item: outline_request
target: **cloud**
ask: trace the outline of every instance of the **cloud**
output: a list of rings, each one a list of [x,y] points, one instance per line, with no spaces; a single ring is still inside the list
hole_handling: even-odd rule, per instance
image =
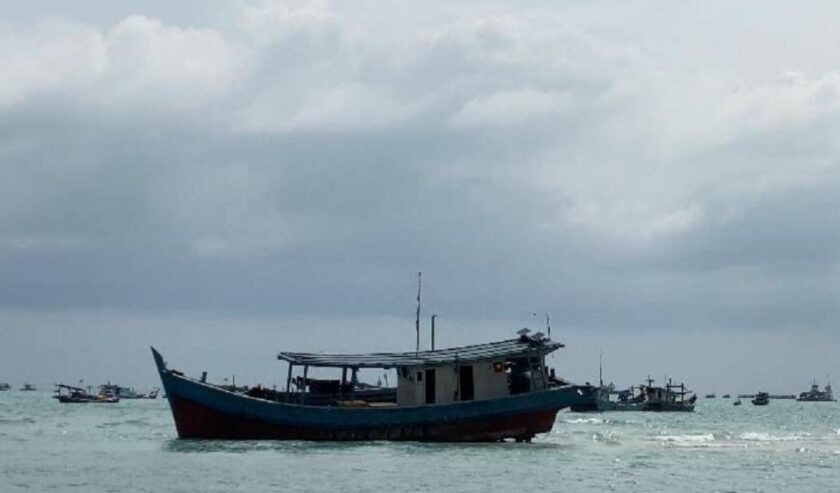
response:
[[[66,90],[70,92],[77,91],[93,81],[105,71],[106,54],[101,34],[93,29],[67,22],[45,22],[31,29],[9,28],[0,31],[0,108],[18,104],[49,91]]]
[[[468,101],[461,110],[454,114],[451,120],[454,126],[513,126],[531,121],[550,117],[567,110],[571,103],[571,98],[567,95],[524,89],[513,91],[500,91],[485,97]]]
[[[73,19],[8,23],[0,32],[0,226],[0,291],[7,306],[114,306],[128,309],[292,312],[366,315],[403,313],[386,302],[416,270],[435,270],[445,292],[438,304],[464,318],[507,316],[523,307],[545,306],[579,325],[607,323],[629,328],[658,324],[751,328],[777,324],[779,312],[789,308],[785,328],[798,319],[827,327],[837,320],[828,299],[795,288],[798,284],[834,293],[839,240],[832,214],[837,188],[840,75],[816,53],[807,60],[779,53],[779,62],[746,69],[709,44],[676,38],[669,28],[630,11],[608,12],[602,7],[534,3],[513,8],[476,1],[461,5],[443,3],[379,5],[374,9],[327,2],[263,2],[242,4],[232,16],[205,25],[132,12],[100,25]],[[691,13],[675,6],[657,14],[680,26],[691,20]],[[739,46],[746,34],[723,26],[720,46]],[[801,44],[816,46],[830,31],[813,40],[802,31]]]

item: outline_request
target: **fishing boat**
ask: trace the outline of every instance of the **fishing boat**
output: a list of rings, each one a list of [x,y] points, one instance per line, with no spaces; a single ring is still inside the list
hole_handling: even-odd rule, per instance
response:
[[[669,379],[664,387],[652,385],[655,380],[649,377],[644,384],[621,391],[616,391],[602,385],[598,387],[590,386],[580,386],[580,392],[587,398],[584,402],[571,405],[571,411],[575,412],[604,411],[639,411],[662,412],[693,412],[698,397],[686,388],[684,384],[675,384]]]
[[[11,389],[11,388],[10,384],[3,382],[1,383],[0,384],[0,391],[7,391]]]
[[[722,397],[722,398],[727,399],[731,398],[731,395],[729,394],[724,394]]]
[[[156,388],[148,393],[137,393],[134,388],[129,387],[125,387],[108,382],[105,384],[100,386],[100,394],[111,394],[123,399],[156,399],[159,393],[159,389]]]
[[[708,399],[712,399],[716,398],[716,394],[712,393],[708,394],[706,394],[705,398]]]
[[[20,389],[20,391],[36,391],[37,389],[35,385],[28,383],[24,383],[24,384]]]
[[[112,393],[104,393],[94,394],[89,391],[79,387],[62,384],[56,384],[55,395],[52,397],[63,403],[115,403],[119,402],[120,398]]]
[[[737,400],[733,402],[734,407],[735,406],[739,406],[742,405],[742,402],[740,398],[737,398]]]
[[[751,402],[755,405],[760,406],[769,404],[770,395],[766,392],[760,392],[755,395]]]
[[[256,386],[245,393],[233,392],[207,382],[205,371],[200,379],[191,378],[168,366],[161,354],[152,347],[152,352],[173,416],[179,438],[207,439],[350,440],[399,440],[455,442],[530,441],[534,436],[551,430],[558,411],[585,399],[575,386],[552,384],[545,366],[545,356],[565,346],[539,333],[531,335],[524,328],[517,338],[482,344],[444,349],[398,353],[348,354],[327,354],[280,352],[277,358],[289,365],[285,392]],[[396,388],[371,388],[360,385],[357,372],[369,369],[396,371]],[[341,379],[317,380],[307,377],[311,368],[341,370]],[[296,367],[304,375],[293,378]]]
[[[830,383],[826,384],[825,390],[821,391],[815,379],[812,385],[810,391],[802,392],[797,399],[797,401],[804,402],[830,402],[835,401]]]

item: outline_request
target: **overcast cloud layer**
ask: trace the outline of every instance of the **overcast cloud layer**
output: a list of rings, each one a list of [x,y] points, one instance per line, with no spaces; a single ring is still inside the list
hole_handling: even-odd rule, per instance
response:
[[[784,360],[798,344],[791,383],[838,370],[840,311],[840,42],[836,2],[681,2],[671,5],[637,2],[338,2],[149,3],[145,9],[125,2],[86,2],[72,6],[44,0],[3,6],[0,42],[0,317],[7,335],[2,371],[18,375],[28,334],[38,332],[40,344],[71,344],[74,332],[59,321],[106,311],[135,323],[113,323],[100,339],[111,349],[131,330],[138,361],[146,361],[143,321],[197,315],[196,326],[218,318],[276,320],[382,320],[392,324],[369,332],[402,331],[391,347],[412,343],[413,276],[421,269],[427,282],[426,309],[463,326],[458,344],[506,334],[508,329],[483,330],[481,321],[537,326],[530,312],[551,312],[555,328],[580,339],[591,361],[596,346],[637,354],[662,339],[673,354],[697,350],[679,345],[713,334],[688,377],[710,385],[733,377],[702,363],[730,366],[754,346]],[[261,324],[251,335],[272,348],[289,340],[314,344],[290,326],[269,341]],[[236,336],[218,322],[195,334],[210,345]],[[185,352],[186,339],[167,339],[158,322],[157,338]],[[735,341],[739,348],[724,363],[714,351]],[[358,350],[379,344],[357,337],[349,345]],[[69,361],[64,371],[93,371]],[[336,349],[334,342],[306,349]]]

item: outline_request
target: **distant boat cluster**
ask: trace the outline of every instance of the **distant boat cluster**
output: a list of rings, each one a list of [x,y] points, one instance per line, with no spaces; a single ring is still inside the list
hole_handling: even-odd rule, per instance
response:
[[[154,389],[147,393],[138,393],[133,388],[116,385],[109,382],[99,386],[96,392],[92,386],[82,387],[80,382],[79,386],[75,386],[64,384],[55,384],[55,388],[53,397],[62,403],[115,403],[120,401],[120,399],[156,399],[159,393],[159,389]],[[33,392],[37,391],[37,387],[31,383],[26,383],[18,390],[22,392]],[[12,387],[7,383],[0,383],[0,391],[10,391]]]
[[[35,385],[28,383],[24,383],[19,391],[25,392],[38,391]],[[0,382],[0,391],[10,391],[12,388],[10,384],[4,382]]]
[[[56,384],[55,393],[53,397],[62,403],[117,403],[122,399],[156,399],[160,389],[155,389],[146,394],[136,392],[133,388],[120,386],[109,382],[99,386],[98,392],[94,392],[92,387],[85,388],[63,384]]]
[[[606,385],[601,384],[597,387],[590,385],[580,386],[581,390],[591,397],[585,402],[571,406],[571,410],[577,412],[632,411],[677,412],[693,412],[697,399],[696,395],[687,389],[683,383],[675,384],[669,379],[664,386],[654,386],[654,379],[648,377],[645,384],[623,390],[616,390],[614,385]]]
[[[741,405],[741,398],[750,399],[754,405],[762,406],[769,404],[770,400],[795,400],[801,402],[833,402],[835,401],[830,383],[825,384],[824,390],[820,390],[819,384],[814,380],[810,389],[801,393],[797,396],[792,394],[770,394],[766,392],[758,392],[755,394],[739,394],[736,401],[732,404],[737,405]],[[715,398],[715,393],[705,395],[706,399],[711,399]],[[726,393],[723,398],[727,399],[732,396]]]

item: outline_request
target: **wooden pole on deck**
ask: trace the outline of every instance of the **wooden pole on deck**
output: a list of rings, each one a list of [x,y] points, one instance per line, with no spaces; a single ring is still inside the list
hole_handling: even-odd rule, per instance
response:
[[[293,365],[290,361],[289,364],[286,389],[286,402],[290,402],[290,386],[291,385],[292,373]]]
[[[420,322],[421,300],[421,292],[422,276],[422,272],[418,272],[418,282],[417,299],[416,322],[416,352],[419,352],[420,336]]]
[[[308,385],[307,374],[308,376],[308,365],[304,365],[303,382],[303,383],[300,401],[302,405],[305,401],[305,398],[306,392]]]

